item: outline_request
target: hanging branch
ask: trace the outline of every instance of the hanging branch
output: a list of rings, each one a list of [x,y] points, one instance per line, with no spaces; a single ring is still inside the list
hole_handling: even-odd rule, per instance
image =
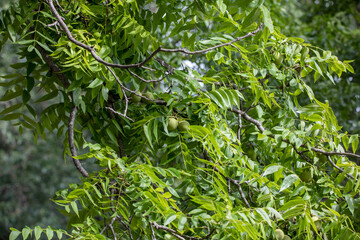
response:
[[[74,142],[74,124],[77,110],[76,106],[74,106],[70,114],[70,120],[68,126],[68,138],[69,142],[70,150],[72,157],[74,163],[79,172],[85,177],[87,177],[89,176],[87,172],[82,166],[79,160],[74,158],[75,157],[77,156],[76,150]]]

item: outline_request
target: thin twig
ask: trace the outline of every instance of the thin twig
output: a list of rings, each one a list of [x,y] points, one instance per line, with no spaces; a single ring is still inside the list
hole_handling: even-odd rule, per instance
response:
[[[173,73],[174,75],[175,68],[166,62],[162,59],[158,57],[155,57],[154,59],[159,62],[162,66],[166,67],[167,69],[168,74],[172,75]]]
[[[76,150],[74,142],[74,126],[75,118],[77,110],[76,106],[74,106],[71,111],[70,116],[70,120],[68,126],[68,137],[70,150],[72,157],[74,163],[79,172],[85,177],[87,177],[89,176],[87,172],[82,166],[79,160],[74,158],[75,157],[77,156]]]
[[[133,240],[133,238],[130,226],[129,227],[130,222],[129,224],[125,223],[119,216],[117,217],[120,223],[123,224],[124,227],[128,230],[129,234],[131,240]]]
[[[116,111],[110,107],[105,107],[105,109],[107,109],[116,114],[128,119],[129,120],[133,122],[135,121],[131,118],[121,113]]]
[[[345,156],[352,157],[360,159],[360,155],[355,154],[347,152],[336,152],[332,151],[328,152],[324,150],[318,148],[312,147],[311,149],[315,152],[321,153],[328,156],[336,156],[334,155],[341,156]]]
[[[150,222],[150,225],[149,223],[150,227],[152,235],[151,234],[152,240],[157,240],[155,234],[153,227],[153,226]]]
[[[344,169],[343,169],[339,167],[334,163],[329,155],[328,154],[327,159],[331,164],[334,168],[338,169],[340,172],[344,172]],[[348,174],[346,174],[347,177],[353,179],[355,178],[351,175],[349,174]]]
[[[168,232],[172,235],[181,240],[185,240],[185,238],[189,239],[200,240],[201,238],[194,237],[181,234],[174,230],[162,225],[160,225],[155,222],[152,223],[155,228],[158,229],[164,230]]]
[[[237,186],[239,192],[241,197],[245,204],[248,208],[251,208],[251,206],[248,202],[243,191],[241,186],[238,182],[231,178],[227,177],[227,179],[235,185]]]
[[[221,176],[232,183],[236,186],[237,186],[239,192],[241,197],[243,200],[245,204],[248,208],[252,208],[251,207],[246,198],[241,186],[238,182],[238,181],[233,179],[229,177],[224,176],[218,169],[218,168],[215,167],[214,170],[218,172]],[[229,186],[227,187],[229,188]],[[229,191],[229,189],[227,190]]]
[[[125,114],[121,115],[127,118],[126,113],[127,115],[128,105],[129,101],[126,94],[124,90],[124,86],[118,78],[116,74],[114,72],[110,67],[106,66],[106,67],[111,73],[114,77],[120,86],[125,100],[125,108],[124,113]]]
[[[166,75],[165,73],[164,76],[162,78],[154,80],[147,80],[143,78],[135,73],[128,69],[126,70],[132,75],[144,82],[148,83],[153,82],[159,82],[165,79]]]
[[[237,137],[239,142],[241,143],[241,138],[242,122],[242,115],[238,113],[238,126]],[[241,101],[239,97],[239,106],[241,103]]]

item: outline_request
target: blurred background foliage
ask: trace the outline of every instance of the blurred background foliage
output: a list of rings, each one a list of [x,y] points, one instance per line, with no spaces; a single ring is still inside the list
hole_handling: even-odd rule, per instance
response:
[[[58,189],[65,188],[71,183],[78,182],[79,173],[74,169],[72,161],[63,161],[63,154],[62,139],[57,139],[55,134],[48,134],[46,141],[42,139],[38,139],[37,144],[34,144],[34,138],[32,132],[28,130],[21,131],[18,126],[12,126],[8,121],[0,121],[0,212],[0,239],[7,239],[10,232],[9,228],[14,226],[18,227],[39,225],[44,226],[52,225],[59,228],[66,226],[66,220],[49,200]],[[10,66],[21,61],[16,54],[17,49],[14,45],[7,44],[1,49],[0,56],[0,76],[16,73],[20,71]],[[6,108],[17,103],[13,99],[11,103],[6,101],[0,102],[0,112]],[[9,1],[2,0],[0,3],[0,9],[6,9],[9,5]],[[3,96],[5,90],[0,84],[0,96]]]
[[[69,183],[78,181],[79,174],[70,161],[63,162],[62,139],[58,139],[53,134],[49,134],[46,141],[39,139],[35,145],[32,133],[25,129],[21,135],[17,126],[11,126],[6,122],[0,121],[0,162],[1,166],[0,177],[0,239],[7,239],[9,226],[21,228],[26,225],[31,227],[36,225],[45,226],[51,225],[56,228],[65,228],[66,221],[58,212],[55,207],[49,200],[56,190],[67,187]],[[272,10],[273,17],[275,24],[281,28],[283,33],[288,36],[299,36],[312,44],[331,51],[342,60],[355,60],[352,64],[355,70],[355,74],[346,73],[340,78],[335,79],[336,84],[320,79],[315,83],[309,78],[309,84],[313,89],[318,99],[322,101],[328,100],[338,118],[340,124],[344,126],[344,130],[355,134],[360,132],[360,27],[360,1],[348,0],[339,1],[335,0],[267,0],[268,5]],[[0,53],[0,76],[18,72],[10,66],[18,62],[22,59],[16,59],[16,46],[5,45]],[[0,4],[0,10],[8,8],[10,1],[2,0]],[[0,102],[0,112],[7,107],[8,102]],[[0,97],[5,92],[0,86]]]

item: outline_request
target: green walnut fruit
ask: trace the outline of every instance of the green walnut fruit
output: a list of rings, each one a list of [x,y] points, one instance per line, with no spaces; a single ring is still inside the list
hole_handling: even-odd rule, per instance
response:
[[[283,61],[283,55],[279,52],[275,52],[274,55],[275,63],[278,67]]]
[[[146,99],[143,99],[145,103],[149,103],[147,104],[152,103],[153,103],[153,101],[149,101],[152,100],[154,100],[155,99],[153,93],[151,92],[147,92],[143,94],[143,96],[149,99],[151,99],[149,100]]]
[[[276,229],[275,232],[275,236],[277,240],[282,240],[284,237],[284,232],[280,229]]]
[[[286,234],[282,240],[291,240],[291,238],[287,235]]]
[[[167,128],[169,131],[173,131],[173,130],[177,129],[178,125],[178,121],[174,118],[170,117],[172,118],[169,118]]]
[[[247,156],[254,161],[256,161],[257,154],[256,153],[254,150],[255,149],[250,148],[247,152]]]
[[[313,173],[311,169],[309,168],[304,170],[303,171],[300,175],[301,176],[299,176],[301,180],[307,183],[312,181],[313,177]]]
[[[189,126],[190,126],[189,122],[185,121],[180,121],[178,125],[178,130],[181,131],[186,131],[190,130]]]
[[[132,101],[136,103],[139,103],[141,101],[141,97],[140,97],[142,94],[140,92],[136,92],[136,94],[132,93],[131,96]],[[139,96],[137,95],[141,95]]]

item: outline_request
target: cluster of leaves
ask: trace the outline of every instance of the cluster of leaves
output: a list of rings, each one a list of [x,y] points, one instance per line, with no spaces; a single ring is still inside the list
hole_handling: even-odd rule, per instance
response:
[[[274,15],[279,16],[273,20],[281,26],[283,32],[290,36],[300,36],[314,45],[322,48],[330,50],[340,59],[353,59],[352,65],[355,69],[355,73],[348,72],[343,74],[340,78],[335,78],[336,84],[326,81],[319,80],[315,83],[310,77],[307,81],[316,94],[317,98],[323,101],[328,100],[330,103],[338,119],[342,124],[346,131],[359,133],[359,121],[360,117],[359,110],[360,98],[358,94],[360,87],[359,75],[360,57],[358,49],[360,45],[360,33],[359,29],[360,23],[360,6],[358,2],[352,0],[336,1],[332,0],[306,1],[283,0],[273,5]]]
[[[43,1],[31,2],[21,0],[1,15],[1,30],[5,37],[21,47],[20,55],[27,60],[16,67],[26,68],[26,74],[6,76],[1,84],[9,89],[0,100],[7,101],[22,97],[22,103],[10,107],[3,112],[2,120],[15,121],[15,125],[33,130],[36,136],[46,137],[47,131],[56,132],[59,137],[65,134],[64,153],[71,155],[77,168],[83,175],[82,184],[71,184],[69,188],[57,192],[53,200],[69,218],[67,231],[38,227],[12,231],[11,240],[22,234],[25,240],[32,233],[37,240],[43,232],[51,239],[55,232],[60,239],[65,235],[75,239],[265,239],[274,238],[275,229],[282,229],[288,236],[302,239],[359,239],[359,170],[359,166],[351,160],[360,157],[355,154],[359,143],[359,136],[343,133],[329,104],[319,101],[304,78],[309,77],[316,81],[320,78],[333,82],[335,73],[339,78],[346,71],[354,71],[348,61],[341,62],[330,52],[305,43],[303,39],[286,37],[274,26],[270,15],[271,1],[188,1],[171,0],[159,3],[148,1]],[[169,131],[167,126],[169,117],[185,120],[191,124],[188,131]],[[95,158],[100,169],[89,174],[80,163]],[[49,104],[39,115],[33,109],[37,103]],[[76,146],[85,148],[88,153],[77,156]],[[154,99],[149,99],[138,92],[153,92]],[[19,107],[27,108],[31,115],[16,112]],[[308,98],[308,104],[300,105],[299,99]],[[142,98],[141,102],[130,101],[135,95]],[[42,93],[41,98],[35,93],[35,89]],[[346,152],[351,144],[353,152]]]

